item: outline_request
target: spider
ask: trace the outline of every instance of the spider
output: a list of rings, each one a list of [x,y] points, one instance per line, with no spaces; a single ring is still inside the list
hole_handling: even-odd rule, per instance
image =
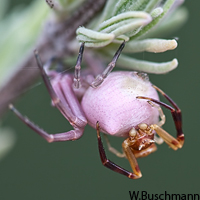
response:
[[[115,54],[112,60],[100,75],[94,78],[91,70],[84,73],[80,77],[81,64],[84,48],[84,42],[80,47],[74,75],[70,73],[59,73],[54,70],[49,70],[52,60],[43,66],[37,51],[35,51],[36,60],[44,82],[51,97],[53,106],[57,107],[62,114],[67,119],[74,129],[63,133],[49,134],[37,126],[26,117],[25,117],[12,105],[8,106],[24,123],[49,142],[65,141],[78,139],[83,135],[84,129],[87,123],[97,130],[98,146],[99,152],[102,164],[106,167],[127,177],[133,179],[137,179],[142,176],[136,158],[144,157],[157,150],[155,143],[161,144],[164,140],[174,151],[182,147],[184,142],[184,135],[182,131],[181,111],[174,101],[160,89],[151,83],[146,74],[132,71],[123,71],[111,72],[114,67],[119,56],[126,43],[123,42]],[[128,171],[107,159],[100,135],[100,131],[106,134],[125,138],[122,144],[123,153],[119,152],[111,146],[107,138],[106,139],[107,144],[110,151],[118,156],[127,158],[131,166],[133,172]],[[171,111],[172,116],[174,121],[177,133],[176,139],[160,127],[165,123],[165,116],[162,111],[161,106]],[[157,91],[161,93],[169,102],[170,106],[160,101],[158,95]]]

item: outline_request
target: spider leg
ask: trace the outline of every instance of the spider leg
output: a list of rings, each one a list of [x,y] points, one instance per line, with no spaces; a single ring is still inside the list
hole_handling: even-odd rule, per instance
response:
[[[63,141],[74,140],[79,139],[82,135],[84,130],[84,126],[83,128],[75,127],[74,130],[68,131],[68,132],[53,134],[49,134],[42,129],[36,125],[26,117],[21,114],[11,103],[9,106],[9,107],[21,120],[23,122],[29,127],[33,130],[39,135],[43,137],[46,141],[50,143],[53,142]]]
[[[164,141],[161,137],[157,137],[157,135],[154,135],[154,140],[157,144],[161,145]]]
[[[46,74],[39,56],[37,52],[38,51],[35,51],[35,55],[39,69],[40,69],[43,80],[49,93],[53,103],[59,110],[63,115],[72,125],[75,124],[78,126],[82,127],[86,125],[87,121],[84,114],[83,115],[83,111],[81,112],[83,116],[80,117],[84,118],[82,120],[74,115],[67,103],[62,103],[65,101],[62,102],[54,90],[55,90],[58,92],[61,90],[53,88],[51,83],[50,82],[48,77]],[[69,100],[74,102],[75,104],[76,105],[72,107],[75,109],[76,107],[77,106],[80,111],[81,108],[79,103],[76,99],[74,95],[74,93],[70,93],[73,95],[71,99],[69,96],[66,96]],[[68,85],[67,83],[64,87],[68,87],[70,85],[71,87],[70,81]],[[59,77],[59,75],[55,78],[59,79],[61,78],[61,74]],[[66,78],[69,76],[65,75],[65,79]],[[67,93],[66,90],[67,90],[66,88],[65,93]],[[70,80],[69,77],[68,80]],[[54,81],[56,80],[54,79],[53,79]]]
[[[142,150],[132,150],[133,153],[136,159],[137,158],[145,157],[154,152],[157,150],[157,146],[153,143],[152,145],[147,148]]]
[[[94,88],[97,88],[104,80],[110,73],[113,69],[114,68],[118,58],[119,58],[120,55],[125,45],[125,40],[120,46],[116,53],[115,54],[112,60],[105,69],[102,73],[103,74],[99,74],[91,84],[90,86]]]
[[[153,128],[160,137],[174,150],[177,150],[178,148],[182,148],[182,144],[176,139],[163,129],[155,124],[154,124],[149,127]]]
[[[132,155],[134,162],[135,167],[134,168],[134,173],[136,170],[136,173],[135,174],[128,171],[119,166],[112,162],[108,159],[107,159],[104,149],[101,139],[100,133],[100,129],[99,122],[97,122],[96,127],[97,131],[98,145],[101,161],[104,166],[116,172],[126,176],[129,178],[133,179],[137,179],[141,177],[142,176],[137,163],[136,158],[135,160],[133,153]]]
[[[125,153],[123,153],[125,152],[121,153],[119,151],[112,147],[107,136],[107,135],[104,134],[104,138],[105,138],[107,144],[108,150],[117,156],[121,158],[122,158],[126,157]]]
[[[28,126],[40,135],[49,142],[61,141],[74,140],[79,139],[82,135],[85,127],[87,123],[87,120],[75,95],[71,86],[72,86],[72,79],[69,75],[65,75],[63,76],[59,74],[54,78],[52,79],[50,84],[50,82],[48,77],[46,74],[41,61],[37,52],[35,52],[35,56],[44,82],[51,97],[53,103],[70,123],[74,128],[75,129],[67,132],[54,134],[55,135],[50,135],[40,128],[38,127],[32,122],[27,118],[25,117],[11,105],[9,106],[12,111]],[[62,81],[59,80],[62,79]]]
[[[180,109],[174,101],[165,93],[159,88],[157,86],[153,85],[152,85],[155,89],[161,93],[171,104],[175,109],[176,110],[172,110],[171,108],[171,112],[173,117],[177,132],[177,138],[179,142],[183,145],[184,143],[184,135],[182,131],[182,118],[181,111]]]
[[[52,79],[50,84],[51,84],[53,90],[62,104],[62,107],[67,109],[67,111],[62,114],[68,119],[68,120],[71,124],[73,127],[74,124],[81,127],[85,124],[86,126],[87,120],[79,102],[76,96],[72,87],[73,83],[72,77],[70,74],[66,74],[64,75],[57,75],[56,78]],[[57,106],[54,101],[53,100],[53,104],[56,106]],[[63,111],[59,109],[61,112]]]
[[[81,65],[82,59],[84,48],[84,43],[82,43],[79,50],[79,54],[77,60],[75,68],[74,77],[74,87],[76,88],[80,88],[81,84],[80,81],[80,77]]]
[[[160,106],[157,105],[150,101],[147,101],[151,106],[157,108],[159,112],[160,118],[161,120],[156,124],[161,127],[161,126],[165,124],[166,118],[163,112],[163,111]],[[156,137],[158,136],[154,135],[154,139],[157,144],[159,144],[159,145],[163,143],[165,141],[160,137]]]
[[[161,120],[156,124],[159,126],[161,126],[165,124],[166,118],[163,112],[163,111],[160,106],[157,105],[150,101],[147,101],[151,106],[157,108],[159,113],[160,117]]]
[[[180,112],[180,110],[176,104],[164,93],[167,100],[171,103],[173,107],[170,106],[166,104],[155,99],[150,98],[146,97],[139,96],[136,98],[141,99],[145,99],[160,105],[170,110],[174,120],[175,125],[177,132],[177,137],[176,139],[170,135],[159,126],[155,124],[151,127],[156,131],[159,136],[163,138],[163,139],[171,148],[175,150],[178,148],[182,148],[184,141],[184,135],[182,131],[181,110]],[[157,88],[156,85],[155,88]]]

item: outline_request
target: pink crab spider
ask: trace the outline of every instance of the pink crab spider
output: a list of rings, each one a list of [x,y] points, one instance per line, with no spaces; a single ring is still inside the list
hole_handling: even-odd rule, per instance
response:
[[[142,157],[146,156],[153,152],[157,149],[155,143],[161,144],[164,140],[174,151],[182,147],[184,142],[184,135],[182,131],[181,111],[172,99],[159,88],[151,84],[146,74],[129,71],[125,71],[111,72],[121,52],[124,47],[125,43],[122,43],[112,60],[101,74],[91,81],[91,74],[85,73],[81,78],[80,73],[82,57],[84,49],[84,44],[80,46],[79,54],[75,68],[75,74],[65,73],[60,73],[48,70],[50,63],[44,67],[37,52],[34,53],[43,79],[52,100],[53,105],[56,106],[73,127],[75,129],[63,133],[49,134],[37,126],[26,117],[25,117],[11,105],[9,107],[24,123],[49,142],[65,141],[78,139],[83,135],[84,129],[87,123],[97,130],[98,144],[99,151],[102,164],[108,168],[114,171],[124,175],[132,179],[139,179],[142,175],[136,159]],[[123,153],[119,152],[111,146],[106,137],[107,144],[110,151],[120,157],[127,157],[133,171],[132,173],[126,170],[107,159],[100,136],[100,130],[105,134],[127,138],[122,142]],[[160,106],[162,106],[170,110],[174,121],[177,133],[176,139],[160,127],[165,123],[165,116]],[[161,93],[169,102],[173,106],[170,106],[160,101],[158,96],[157,91]],[[81,91],[81,97],[78,101],[78,95]],[[159,115],[161,120],[159,122]]]

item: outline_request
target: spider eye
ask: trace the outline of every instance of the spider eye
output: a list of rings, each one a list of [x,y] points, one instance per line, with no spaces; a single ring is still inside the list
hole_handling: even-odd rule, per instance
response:
[[[145,81],[149,81],[149,78],[147,74],[146,73],[138,72],[137,71],[137,75]]]
[[[146,130],[148,126],[146,125],[148,124],[142,123],[138,125],[139,128],[143,130]]]
[[[130,137],[135,137],[137,133],[136,129],[133,127],[129,132]]]

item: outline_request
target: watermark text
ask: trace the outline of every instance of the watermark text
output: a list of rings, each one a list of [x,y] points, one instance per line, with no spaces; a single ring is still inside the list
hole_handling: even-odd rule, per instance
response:
[[[130,200],[200,200],[200,195],[198,194],[173,194],[167,193],[167,191],[164,192],[159,194],[151,194],[146,191],[129,191]]]

